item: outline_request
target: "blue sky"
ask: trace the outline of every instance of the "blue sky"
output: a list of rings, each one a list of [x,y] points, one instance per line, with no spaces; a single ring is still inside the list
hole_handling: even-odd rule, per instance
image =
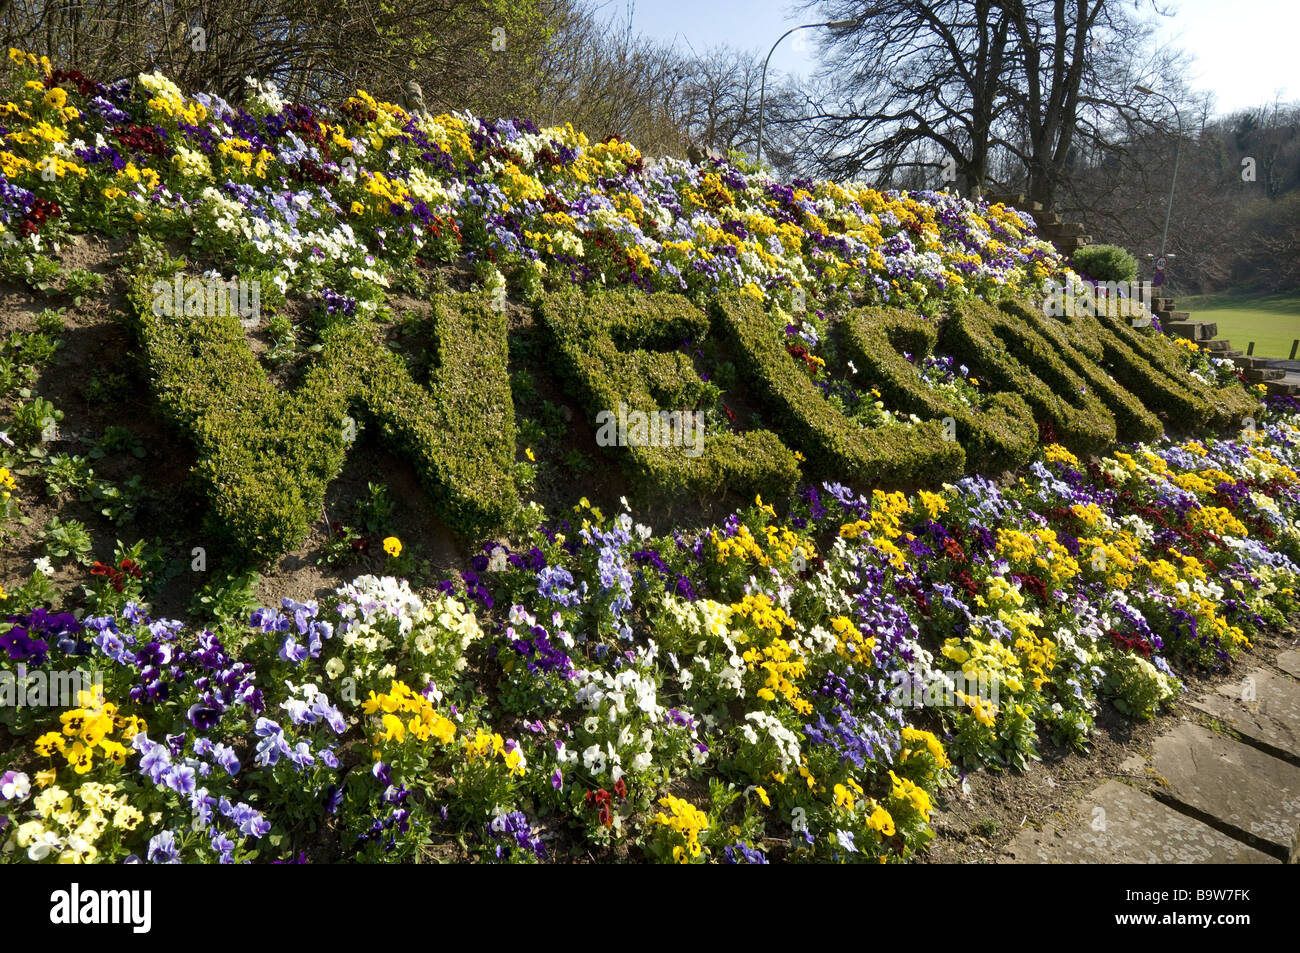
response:
[[[1173,10],[1176,16],[1160,19],[1160,40],[1190,50],[1196,58],[1191,71],[1194,87],[1214,92],[1219,113],[1270,103],[1280,91],[1282,101],[1300,100],[1300,67],[1293,47],[1300,30],[1299,0],[1160,0],[1160,8]],[[633,25],[642,33],[700,51],[723,44],[764,53],[784,30],[800,23],[822,19],[814,12],[797,12],[792,0],[638,0],[632,8]],[[772,57],[772,68],[797,75],[815,69],[817,47],[809,30],[787,38]],[[626,0],[607,0],[601,12],[611,19],[625,20],[629,7]],[[1143,8],[1149,8],[1149,0],[1141,0]]]

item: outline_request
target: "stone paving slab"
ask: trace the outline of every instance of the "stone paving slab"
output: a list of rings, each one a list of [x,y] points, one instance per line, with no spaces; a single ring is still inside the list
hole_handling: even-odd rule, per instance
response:
[[[1300,821],[1300,768],[1234,740],[1219,735],[1188,721],[1156,740],[1151,761],[1154,771],[1169,783],[1160,791],[1181,804],[1236,830],[1250,834],[1291,860],[1295,859]]]
[[[1300,678],[1300,651],[1294,650],[1290,650],[1280,653],[1277,659],[1277,664],[1279,668],[1296,678]]]
[[[1191,706],[1220,720],[1244,737],[1300,759],[1300,682],[1285,676],[1278,676],[1257,668],[1245,674],[1239,682],[1230,682],[1218,685],[1216,691],[1192,702]]]
[[[1006,862],[1025,864],[1034,863],[1199,864],[1208,863],[1267,864],[1279,861],[1117,781],[1108,781],[1089,794],[1079,805],[1080,821],[1062,830],[1049,821],[1041,832],[1030,829],[1022,831],[1008,848],[1014,858]]]

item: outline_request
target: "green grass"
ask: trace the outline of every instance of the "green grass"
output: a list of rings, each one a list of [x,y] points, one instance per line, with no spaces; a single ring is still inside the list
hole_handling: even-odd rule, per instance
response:
[[[1229,339],[1234,349],[1245,353],[1249,342],[1255,341],[1254,356],[1288,358],[1293,340],[1300,338],[1300,293],[1276,294],[1219,294],[1175,298],[1176,309],[1192,312],[1192,319],[1217,322],[1218,337]]]

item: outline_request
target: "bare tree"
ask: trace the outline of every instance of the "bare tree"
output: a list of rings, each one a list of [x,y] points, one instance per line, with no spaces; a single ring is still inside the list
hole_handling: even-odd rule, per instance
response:
[[[1078,155],[1136,123],[1149,106],[1133,88],[1135,82],[1175,84],[1183,64],[1174,51],[1147,53],[1153,29],[1118,0],[893,0],[868,4],[853,0],[811,0],[806,4],[831,19],[858,19],[858,27],[827,35],[820,89],[808,94],[805,115],[813,125],[805,159],[829,175],[852,176],[868,170],[885,179],[901,179],[900,172],[911,169],[909,179],[936,187],[949,183],[966,192],[1025,184],[1033,198],[1050,207]]]
[[[669,46],[643,37],[632,28],[632,8],[622,21],[602,18],[595,9],[574,4],[566,7],[555,17],[553,33],[542,54],[540,72],[545,79],[538,106],[538,120],[548,124],[571,122],[578,129],[602,139],[613,134],[634,142],[644,151],[682,154],[685,149],[685,137],[679,121],[680,97],[686,74],[684,59]]]
[[[810,123],[810,155],[821,171],[840,177],[854,177],[870,169],[885,174],[904,166],[931,167],[935,186],[947,179],[969,191],[983,183],[997,125],[1008,104],[1002,86],[1010,68],[1010,16],[995,0],[895,0],[866,4],[853,0],[815,0],[807,5],[828,20],[858,20],[858,27],[826,34],[821,89],[812,91],[804,120]]]
[[[1212,107],[1205,99],[1186,104],[1186,115],[1197,117],[1181,143],[1182,156],[1174,199],[1169,248],[1177,257],[1169,275],[1176,290],[1202,292],[1242,286],[1265,291],[1295,290],[1300,279],[1300,105],[1263,107],[1216,119],[1209,118]],[[1164,123],[1138,122],[1129,134],[1114,139],[1109,149],[1091,152],[1073,173],[1062,197],[1064,213],[1085,223],[1090,235],[1142,252],[1155,249],[1168,203],[1172,155],[1177,128]]]
[[[723,47],[710,50],[685,62],[686,79],[682,89],[682,121],[689,135],[698,144],[725,152],[733,150],[746,151],[753,155],[756,150],[756,132],[762,68],[761,59],[755,54]]]

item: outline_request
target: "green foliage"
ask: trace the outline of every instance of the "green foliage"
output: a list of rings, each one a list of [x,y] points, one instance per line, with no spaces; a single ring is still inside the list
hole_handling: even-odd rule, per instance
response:
[[[21,386],[33,383],[35,379],[35,370],[30,365],[22,364],[6,353],[0,353],[0,397],[6,396],[12,391]]]
[[[1157,713],[1159,709],[1177,696],[1178,690],[1175,680],[1157,670],[1153,664],[1138,655],[1122,654],[1111,660],[1102,686],[1111,696],[1116,708],[1122,712],[1140,720],[1148,720]]]
[[[128,602],[142,602],[147,600],[146,588],[155,577],[155,572],[163,558],[163,552],[156,540],[152,543],[140,539],[128,546],[117,539],[108,572],[96,573],[91,585],[84,587],[87,615],[107,615],[119,613]]]
[[[541,423],[531,417],[521,417],[518,423],[518,439],[521,445],[528,447],[538,446],[548,436]]]
[[[52,439],[57,430],[58,423],[63,419],[63,412],[55,408],[51,402],[38,396],[20,403],[13,410],[11,437],[19,446],[27,446],[45,438]]]
[[[326,539],[321,548],[321,552],[316,561],[317,565],[327,565],[335,568],[352,564],[360,560],[365,554],[365,540],[353,529],[345,524],[331,525]]]
[[[680,296],[606,293],[585,295],[574,290],[544,296],[539,305],[539,313],[552,338],[562,374],[570,380],[592,414],[617,413],[621,403],[631,412],[688,411],[704,407],[716,398],[716,389],[702,381],[686,355],[668,351],[686,339],[700,341],[709,333],[709,318]],[[734,489],[745,495],[764,493],[776,498],[793,490],[800,474],[794,456],[772,432],[754,431],[743,433],[705,433],[703,453],[691,458],[681,446],[630,446],[616,448],[631,468],[661,490],[706,493]]]
[[[0,276],[10,280],[24,284],[33,291],[42,292],[58,289],[61,270],[59,262],[42,254],[26,251],[21,243],[13,243],[0,254]]]
[[[0,609],[7,611],[21,611],[29,607],[56,604],[62,596],[51,577],[38,570],[32,572],[27,581],[15,587],[5,589],[4,595],[0,599]]]
[[[1101,282],[1118,281],[1132,281],[1137,277],[1138,263],[1135,257],[1122,247],[1106,244],[1084,246],[1076,251],[1072,257],[1072,266],[1079,274]]]
[[[74,299],[74,303],[79,305],[83,297],[97,293],[102,289],[104,281],[101,276],[83,269],[77,268],[68,272],[64,278],[63,291]]]
[[[58,516],[53,516],[46,525],[43,535],[45,552],[48,557],[61,562],[70,559],[87,566],[93,543],[92,538],[84,523],[76,520],[60,520]]]
[[[425,389],[416,384],[400,359],[370,341],[354,350],[356,358],[365,362],[362,377],[362,399],[390,444],[411,459],[433,499],[436,513],[452,528],[470,535],[503,525],[518,507],[517,491],[511,475],[516,446],[515,417],[508,374],[507,323],[505,313],[494,308],[488,299],[472,294],[432,296],[433,314],[427,323],[434,338],[435,367]]]
[[[541,398],[536,389],[534,380],[531,374],[525,369],[519,369],[510,375],[512,395],[516,407],[522,409],[530,409],[540,402]]]
[[[1178,345],[1162,335],[1133,328],[1126,318],[1103,314],[1095,315],[1078,314],[1061,318],[1081,337],[1100,341],[1103,365],[1121,387],[1129,391],[1153,413],[1162,416],[1182,430],[1189,430],[1211,423],[1228,424],[1258,405],[1238,384],[1216,390],[1186,373]]]
[[[10,334],[5,349],[23,363],[36,367],[47,364],[61,345],[58,330],[40,330],[33,332],[14,331]],[[42,315],[53,313],[47,309]]]
[[[108,425],[99,439],[81,438],[83,442],[89,445],[87,456],[92,460],[100,459],[106,456],[121,453],[128,453],[137,458],[143,458],[146,454],[144,446],[129,428],[118,425]]]
[[[65,308],[46,308],[39,312],[36,317],[37,330],[40,334],[58,337],[65,329]]]
[[[436,364],[427,389],[416,384],[402,361],[385,347],[376,329],[364,320],[334,324],[322,332],[322,349],[295,393],[276,390],[253,355],[235,316],[221,315],[166,319],[151,312],[153,274],[138,276],[132,294],[157,399],[165,415],[193,440],[199,459],[194,473],[211,502],[206,529],[251,560],[268,561],[297,546],[320,510],[328,484],[338,473],[359,425],[347,415],[354,406],[365,409],[386,442],[412,460],[445,523],[471,534],[503,523],[518,504],[510,470],[514,450],[514,415],[506,369],[505,317],[472,295],[434,297],[430,329],[436,339]]]
[[[1160,421],[1129,391],[1120,386],[1098,363],[1103,357],[1103,347],[1099,337],[1079,334],[1070,326],[1049,318],[1031,303],[1023,301],[1006,301],[1001,306],[1008,315],[1022,322],[1049,341],[1066,365],[1079,376],[1111,413],[1115,420],[1117,436],[1124,441],[1149,441],[1157,438],[1163,431]]]
[[[132,392],[132,382],[130,376],[123,367],[116,364],[96,370],[85,383],[83,390],[85,398],[89,403],[106,404],[126,399]]]
[[[844,340],[849,356],[861,365],[859,375],[875,385],[890,408],[926,419],[953,418],[957,442],[964,448],[969,466],[982,471],[1000,472],[1027,462],[1037,446],[1033,415],[1021,397],[1007,392],[990,395],[980,409],[973,409],[924,383],[916,366],[935,349],[939,323],[899,309],[862,309],[849,313],[843,322]],[[916,363],[907,361],[902,352],[913,353]]]
[[[101,515],[115,523],[120,524],[129,522],[134,518],[136,509],[141,498],[144,494],[141,475],[134,474],[120,485],[101,478],[91,485],[88,495],[83,493],[82,500],[93,504]]]
[[[293,325],[286,315],[281,313],[273,316],[268,321],[266,331],[271,343],[271,347],[266,354],[267,363],[272,366],[280,365],[290,360],[295,356],[296,343],[296,333]]]
[[[949,349],[981,372],[981,377],[1003,390],[1018,393],[1032,409],[1035,419],[1061,443],[1083,453],[1099,452],[1116,440],[1115,419],[1060,354],[1058,346],[1026,323],[977,300],[957,305],[943,329],[943,338]]]
[[[940,422],[930,420],[914,426],[898,424],[867,431],[858,427],[833,408],[785,349],[779,331],[757,303],[740,295],[731,295],[715,300],[715,314],[731,338],[740,375],[773,415],[781,431],[807,454],[810,464],[822,473],[865,483],[911,484],[949,480],[960,475],[966,458],[958,442],[947,440]]]
[[[590,411],[708,411],[718,403],[719,387],[703,380],[678,345],[686,339],[726,365],[728,377],[745,382],[756,405],[806,457],[814,474],[866,484],[908,486],[954,479],[967,468],[1001,472],[1027,460],[1036,441],[1031,419],[1076,452],[1097,453],[1119,439],[1153,439],[1162,429],[1152,410],[1189,422],[1226,419],[1254,404],[1239,386],[1219,392],[1187,377],[1174,344],[1104,316],[1050,319],[1026,302],[1007,302],[1001,310],[972,300],[937,321],[890,309],[858,309],[842,321],[842,345],[893,410],[924,418],[920,424],[862,427],[827,398],[786,350],[774,318],[741,294],[715,300],[713,320],[679,296],[569,290],[541,298],[536,360],[550,359]],[[362,316],[325,325],[307,357],[299,389],[284,394],[269,380],[232,315],[163,320],[149,308],[157,257],[140,271],[132,295],[159,406],[196,444],[196,480],[211,502],[206,528],[250,560],[269,561],[302,542],[357,433],[368,427],[415,465],[442,521],[468,535],[501,528],[516,510],[518,490],[531,487],[537,468],[516,460],[515,397],[529,405],[522,446],[564,439],[569,427],[560,408],[542,398],[528,371],[507,372],[509,349],[505,314],[480,295],[436,294],[428,315],[407,316],[401,328],[423,344],[409,364],[385,343],[380,326]],[[792,490],[801,475],[794,455],[776,434],[765,430],[735,431],[711,426],[698,457],[681,446],[626,446],[612,451],[656,491],[710,494],[730,490],[777,499]],[[996,392],[978,398],[929,386],[901,350],[924,359],[938,344],[967,361]],[[28,443],[57,418],[57,411],[39,399],[15,408],[14,435]],[[139,487],[102,484],[90,494],[113,519],[129,519]],[[370,534],[386,531],[392,503],[373,489],[353,522]],[[142,448],[123,428],[113,428],[92,445],[91,456]],[[560,448],[564,473],[583,480],[591,465],[580,449]],[[62,457],[51,470],[56,485],[69,484]],[[714,322],[725,334],[710,338]]]
[[[357,501],[356,508],[357,520],[368,533],[382,533],[389,529],[394,506],[389,490],[385,485],[368,482],[366,493]]]
[[[261,605],[257,592],[262,577],[256,572],[230,572],[219,576],[199,589],[191,601],[190,611],[198,620],[220,624],[228,624],[239,627],[246,626],[253,611]]]
[[[575,449],[571,449],[566,452],[563,458],[563,465],[576,477],[585,477],[593,468],[593,464],[589,456]]]
[[[94,473],[89,461],[85,457],[60,453],[49,457],[39,471],[45,483],[47,495],[57,497],[69,491],[77,492],[88,491],[94,482]]]

